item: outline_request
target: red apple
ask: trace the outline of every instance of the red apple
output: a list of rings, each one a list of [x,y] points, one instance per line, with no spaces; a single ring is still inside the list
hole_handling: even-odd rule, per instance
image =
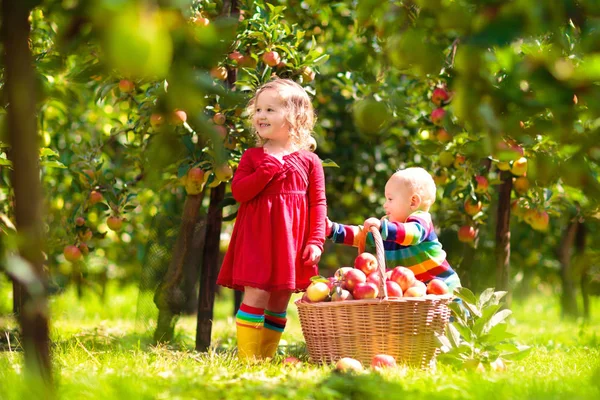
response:
[[[175,110],[172,116],[172,118],[173,122],[177,125],[183,125],[187,120],[187,115],[185,111],[181,110]]]
[[[511,168],[511,173],[516,176],[522,176],[526,174],[527,170],[528,163],[527,158],[523,157],[522,157],[517,160],[514,161]]]
[[[373,299],[377,297],[379,293],[378,287],[374,284],[370,282],[361,282],[356,284],[352,292],[353,297],[358,300],[361,299]]]
[[[307,297],[311,302],[320,302],[326,299],[329,295],[330,290],[328,286],[325,282],[314,282],[309,285],[306,291]]]
[[[331,300],[334,302],[339,301],[352,300],[353,298],[352,294],[347,290],[342,288],[339,294],[336,290],[331,296]]]
[[[390,279],[400,285],[403,292],[404,292],[414,284],[415,280],[415,276],[413,271],[405,267],[400,266],[393,269]]]
[[[281,362],[284,364],[294,365],[301,364],[301,362],[298,358],[291,356],[287,357]]]
[[[546,211],[534,210],[528,210],[525,215],[525,221],[534,229],[540,231],[546,231],[548,227],[549,223],[549,216]]]
[[[276,51],[268,51],[263,54],[262,58],[263,62],[269,66],[274,67],[278,65],[280,63],[281,59],[279,55]]]
[[[334,277],[328,277],[326,282],[330,290],[331,290],[335,287],[334,286],[340,281]]]
[[[83,231],[79,231],[78,234],[79,237],[81,241],[86,242],[92,239],[93,235],[93,234],[92,230],[88,228]]]
[[[366,282],[370,282],[374,284],[379,288],[382,280],[380,273],[377,271],[375,271],[368,275],[367,276]]]
[[[432,102],[436,105],[439,106],[446,102],[449,98],[449,95],[447,91],[443,88],[435,88],[433,92],[431,98]]]
[[[434,278],[428,283],[427,288],[427,293],[430,294],[434,294],[438,295],[445,294],[449,293],[450,291],[448,287],[445,283],[445,282],[440,279]]]
[[[150,123],[153,128],[156,128],[162,125],[163,121],[163,116],[155,113],[156,114],[152,114],[150,118]]]
[[[78,248],[83,256],[85,256],[89,254],[89,248],[87,244],[85,243],[80,243],[78,246]]]
[[[489,183],[486,177],[480,175],[476,175],[478,176],[475,176],[476,183],[475,192],[478,193],[486,193],[488,189],[489,185]]]
[[[441,125],[445,116],[446,111],[442,108],[438,108],[434,110],[433,110],[431,114],[431,121],[436,125]]]
[[[470,243],[474,241],[477,234],[477,232],[474,227],[467,225],[465,225],[460,228],[458,232],[458,237],[459,241],[466,243]]]
[[[211,69],[210,74],[214,79],[222,80],[223,81],[227,79],[228,75],[227,69],[224,67],[220,66]]]
[[[343,280],[344,277],[347,272],[353,269],[352,267],[341,267],[334,273],[334,277],[339,280]]]
[[[364,252],[357,256],[354,263],[354,267],[362,271],[365,275],[369,275],[377,270],[377,260],[375,256],[370,253]]]
[[[426,288],[424,284],[421,286],[422,285],[413,286],[407,289],[404,293],[404,297],[422,297],[426,295]]]
[[[103,197],[101,193],[95,190],[91,192],[89,196],[89,201],[90,205],[93,205],[98,203],[102,201],[103,199]]]
[[[129,93],[133,91],[134,89],[134,85],[131,81],[124,79],[122,81],[121,79],[118,85],[120,91],[124,93]]]
[[[66,260],[71,262],[75,262],[81,259],[82,258],[82,254],[80,250],[77,246],[73,245],[68,245],[63,249],[63,254]]]
[[[210,20],[209,19],[202,16],[197,16],[199,17],[194,18],[193,22],[197,25],[203,27],[207,26],[210,24]]]
[[[226,116],[223,114],[219,112],[213,116],[213,122],[218,125],[223,125],[226,121]]]
[[[243,60],[244,56],[243,54],[236,50],[229,54],[228,57],[229,59],[238,63],[238,64]]]
[[[513,188],[517,194],[524,195],[529,190],[530,184],[530,183],[527,177],[523,176],[519,176],[519,177],[514,178],[513,184]]]
[[[467,215],[473,216],[480,212],[482,208],[482,204],[479,200],[475,202],[470,196],[469,198],[467,198],[464,204],[464,208]]]
[[[201,168],[197,167],[193,167],[188,171],[187,176],[188,182],[201,183],[205,182],[204,181],[204,172]]]
[[[384,368],[393,368],[397,366],[395,358],[393,356],[384,354],[379,354],[374,356],[371,363],[371,367],[374,369],[378,370]]]
[[[403,292],[399,284],[391,280],[387,280],[386,282],[386,286],[388,297],[392,298],[396,298],[403,297]]]
[[[436,132],[436,137],[438,141],[442,143],[446,143],[452,140],[452,137],[445,129],[441,128]]]
[[[247,55],[242,57],[238,64],[241,67],[248,68],[253,69],[251,68],[256,68],[257,64],[257,62],[251,55]]]
[[[122,227],[123,223],[123,219],[120,217],[115,216],[111,216],[106,220],[107,225],[111,230],[115,231],[119,231]]]
[[[349,289],[347,290],[353,291],[357,284],[366,282],[366,275],[361,271],[357,269],[353,268],[345,273],[343,281],[344,281],[344,288]]]
[[[75,224],[78,226],[84,226],[85,224],[85,219],[82,217],[77,217],[75,220]]]
[[[355,359],[348,357],[344,357],[337,361],[335,369],[340,372],[353,372],[355,373],[363,371],[363,367],[361,362]]]

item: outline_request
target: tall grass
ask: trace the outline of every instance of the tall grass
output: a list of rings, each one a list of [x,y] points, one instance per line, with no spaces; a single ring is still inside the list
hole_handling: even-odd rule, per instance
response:
[[[194,351],[195,320],[193,316],[182,317],[177,326],[175,343],[169,346],[153,346],[150,340],[153,332],[136,322],[137,290],[133,287],[110,286],[104,304],[94,294],[87,294],[80,302],[72,290],[51,298],[53,361],[57,397],[61,399],[245,399],[268,398],[319,399],[600,399],[600,362],[599,337],[600,319],[597,315],[589,322],[560,320],[557,298],[537,296],[513,305],[514,315],[509,330],[516,333],[519,342],[534,346],[528,358],[513,364],[504,372],[479,372],[453,369],[442,364],[433,372],[402,368],[377,373],[368,371],[361,375],[346,376],[333,373],[330,367],[310,364],[302,346],[302,335],[294,304],[290,305],[288,328],[284,335],[284,345],[275,361],[252,364],[241,362],[234,355],[234,325],[232,317],[233,300],[230,292],[226,292],[217,300],[213,330],[213,348],[209,353],[201,354]],[[38,386],[27,378],[22,366],[22,352],[18,350],[18,343],[12,343],[10,349],[0,340],[4,351],[0,352],[0,399],[15,400],[39,397]],[[0,285],[0,310],[6,314],[9,303],[6,285]],[[297,366],[282,364],[281,359],[289,353],[305,361]],[[1,334],[4,329],[14,327],[14,321],[8,316],[0,319]],[[594,298],[593,310],[600,309],[600,301]]]

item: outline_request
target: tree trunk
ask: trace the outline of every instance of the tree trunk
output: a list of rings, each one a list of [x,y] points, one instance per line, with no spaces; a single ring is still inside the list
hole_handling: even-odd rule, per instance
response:
[[[183,288],[186,300],[183,312],[188,315],[193,315],[197,313],[198,299],[198,287],[199,275],[202,263],[202,256],[204,247],[204,243],[206,235],[206,216],[201,216],[194,231],[192,247],[186,259],[184,270]]]
[[[574,275],[571,260],[572,257],[576,234],[578,229],[578,223],[575,219],[569,222],[569,223],[561,241],[558,251],[559,260],[561,265],[561,279],[562,283],[561,306],[561,314],[563,318],[574,318],[578,317],[578,310],[575,290]]]
[[[222,183],[212,189],[207,221],[206,237],[204,247],[201,275],[200,280],[196,340],[196,351],[204,352],[209,349],[211,342],[212,325],[214,302],[216,291],[216,281],[218,272],[220,267],[219,263],[220,247],[219,249],[222,221],[222,214],[223,210],[220,203],[224,200],[226,183]],[[239,16],[239,8],[237,0],[224,0],[221,15],[223,16],[228,15],[236,20]],[[232,68],[228,68],[227,86],[230,90],[234,88],[237,77],[237,70]]]
[[[590,298],[589,287],[591,280],[589,273],[590,265],[589,261],[585,259],[585,253],[587,234],[587,230],[584,222],[580,220],[577,225],[578,228],[576,233],[575,242],[575,248],[577,256],[577,263],[581,272],[581,279],[580,281],[583,304],[583,315],[584,319],[589,320],[590,318]]]
[[[219,270],[220,236],[222,224],[222,207],[220,203],[224,200],[226,183],[221,183],[217,187],[212,189],[207,219],[207,226],[200,282],[196,340],[196,350],[203,352],[207,351],[210,346],[211,342],[212,323],[217,274]]]
[[[35,1],[2,0],[2,28],[3,62],[5,69],[5,91],[8,101],[8,136],[11,147],[10,155],[13,163],[12,185],[15,195],[15,218],[17,231],[20,238],[19,252],[23,258],[29,262],[38,283],[37,288],[23,286],[23,283],[15,285],[14,305],[20,321],[26,366],[30,371],[44,379],[47,384],[52,382],[47,303],[46,281],[43,265],[43,228],[42,195],[40,179],[38,139],[36,129],[36,89],[33,62],[28,43],[30,28],[28,18]]]
[[[154,297],[154,301],[159,310],[159,314],[154,339],[157,342],[166,342],[171,341],[173,337],[176,320],[183,310],[187,300],[185,297],[184,268],[188,256],[193,245],[194,234],[198,218],[199,211],[205,192],[205,191],[197,195],[190,195],[186,196],[179,234],[173,249],[170,263],[167,271],[161,283],[157,289]]]
[[[512,299],[512,294],[510,286],[510,204],[512,185],[512,176],[510,172],[504,171],[501,176],[503,183],[499,185],[499,192],[497,213],[496,226],[496,245],[495,249],[496,263],[496,290],[507,291],[506,300],[506,306],[510,307]]]

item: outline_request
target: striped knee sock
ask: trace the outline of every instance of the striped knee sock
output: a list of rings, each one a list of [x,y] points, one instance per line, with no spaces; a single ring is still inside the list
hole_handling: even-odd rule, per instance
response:
[[[262,328],[264,321],[264,309],[250,306],[242,303],[236,315],[236,324],[252,328]]]
[[[249,306],[242,303],[236,315],[236,326],[238,346],[238,355],[240,358],[247,359],[254,358],[256,359],[261,358],[261,336],[264,320],[264,309]]]
[[[286,316],[286,312],[281,313],[277,313],[265,310],[265,315],[264,326],[262,334],[261,353],[263,358],[270,358],[274,357],[287,321]]]
[[[277,313],[267,310],[265,310],[264,324],[264,328],[279,332],[283,332],[285,328],[287,320],[286,318],[287,312]]]

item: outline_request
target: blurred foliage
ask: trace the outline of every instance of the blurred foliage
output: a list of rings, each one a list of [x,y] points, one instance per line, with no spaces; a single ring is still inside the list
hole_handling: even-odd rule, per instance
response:
[[[438,185],[438,198],[432,210],[451,263],[460,272],[469,270],[477,289],[493,286],[495,214],[500,169],[513,169],[519,191],[513,190],[512,254],[514,282],[530,288],[559,281],[556,254],[566,222],[572,218],[584,218],[589,228],[588,243],[598,241],[598,202],[600,198],[598,133],[600,104],[599,7],[594,0],[533,1],[441,0],[336,2],[316,0],[240,1],[240,15],[222,13],[223,2],[202,0],[123,1],[99,0],[94,2],[46,0],[31,14],[31,47],[38,76],[38,126],[43,183],[46,190],[48,268],[61,287],[74,272],[62,253],[65,245],[86,243],[91,251],[85,258],[84,274],[124,280],[138,277],[152,218],[159,214],[172,217],[181,216],[188,170],[196,166],[203,170],[202,190],[208,190],[224,179],[223,164],[235,169],[243,150],[255,143],[245,119],[244,107],[252,90],[275,75],[298,80],[313,96],[318,121],[315,133],[320,158],[333,160],[340,168],[326,168],[329,218],[346,223],[362,223],[366,217],[382,215],[383,187],[395,169],[418,165],[432,172]],[[9,146],[0,127],[0,215],[12,220]],[[327,247],[321,267],[333,269],[351,262],[353,250]],[[458,241],[456,231],[467,224],[477,228],[478,238],[469,244]],[[469,245],[476,248],[473,268],[461,265]],[[108,216],[123,220],[122,229],[113,231],[106,226]],[[469,199],[483,207],[476,213],[468,213],[464,203]],[[276,51],[280,63],[269,66],[262,57]],[[518,169],[515,165],[522,156],[527,159],[526,177]],[[227,199],[225,216],[235,216],[235,205]],[[238,82],[231,90],[225,82],[227,73]],[[1,95],[0,123],[8,106]],[[486,190],[477,185],[482,176],[490,184]],[[101,194],[101,201],[89,197],[92,190]],[[78,217],[84,218],[84,225],[75,225]],[[7,234],[0,239],[10,245]],[[225,224],[225,237],[232,227]]]

